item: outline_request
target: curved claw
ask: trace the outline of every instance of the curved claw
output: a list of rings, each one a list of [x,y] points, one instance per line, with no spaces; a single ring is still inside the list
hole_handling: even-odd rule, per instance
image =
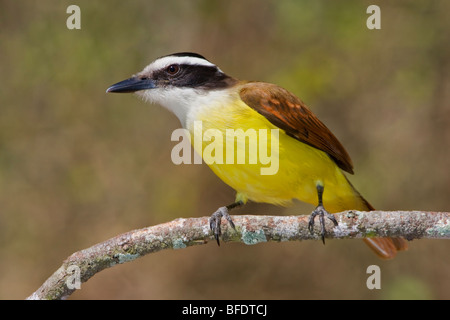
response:
[[[221,215],[220,215],[217,210],[210,218],[209,221],[210,225],[210,229],[211,229],[213,233],[218,245],[220,246],[219,236],[221,235],[221,226],[220,228],[221,222]]]
[[[338,223],[335,218],[332,214],[328,213],[322,205],[318,205],[315,209],[311,214],[309,219],[308,226],[308,230],[309,230],[311,234],[313,234],[314,222],[316,215],[317,217],[318,214],[321,227],[321,238],[324,245],[325,243],[325,237],[326,233],[325,224],[325,220],[324,218],[325,216],[332,221],[335,226],[338,226]]]
[[[221,218],[223,217],[226,219],[233,229],[236,229],[234,223],[231,218],[231,217],[228,212],[229,211],[228,207],[224,206],[225,207],[220,207],[217,211],[212,214],[209,220],[210,228],[212,231],[218,245],[220,246],[220,242],[219,238],[222,233],[221,232]]]

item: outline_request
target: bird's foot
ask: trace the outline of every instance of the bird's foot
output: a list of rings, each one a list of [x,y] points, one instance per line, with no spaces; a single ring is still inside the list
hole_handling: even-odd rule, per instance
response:
[[[321,235],[322,241],[325,245],[325,237],[326,233],[325,224],[325,220],[324,218],[325,216],[332,221],[335,226],[338,226],[338,223],[335,218],[332,214],[328,213],[322,205],[318,205],[315,209],[311,214],[309,219],[308,226],[309,231],[313,234],[314,225],[314,221],[316,216],[319,216],[319,219],[321,227]]]
[[[216,240],[218,245],[220,246],[219,236],[221,235],[221,218],[224,217],[229,223],[234,230],[236,230],[235,226],[228,211],[231,209],[230,206],[223,206],[225,207],[220,207],[217,211],[212,214],[209,220],[210,228],[212,231]]]

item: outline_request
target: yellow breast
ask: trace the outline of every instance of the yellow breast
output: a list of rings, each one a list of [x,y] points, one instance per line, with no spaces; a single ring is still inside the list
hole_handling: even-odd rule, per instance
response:
[[[303,143],[289,136],[272,124],[264,117],[248,106],[237,95],[229,98],[225,104],[214,102],[210,105],[201,107],[187,126],[192,136],[191,141],[196,151],[201,154],[203,159],[214,172],[226,183],[237,191],[237,200],[262,202],[285,205],[295,198],[313,204],[317,204],[316,184],[319,182],[325,185],[324,201],[339,197],[339,187],[344,194],[351,192],[353,197],[353,190],[349,191],[348,183],[340,169],[324,152]],[[337,188],[336,192],[327,192]]]

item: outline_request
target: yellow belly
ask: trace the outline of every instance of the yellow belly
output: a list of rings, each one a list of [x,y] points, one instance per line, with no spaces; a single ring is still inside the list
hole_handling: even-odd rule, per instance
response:
[[[201,121],[201,127],[194,127],[193,123],[188,123],[188,129],[192,135],[208,136],[208,132],[221,132],[223,144],[223,163],[207,163],[214,173],[226,183],[237,191],[236,200],[261,202],[284,205],[289,204],[293,198],[316,205],[318,201],[316,187],[318,183],[324,185],[324,193],[323,198],[325,206],[330,213],[347,209],[360,209],[361,201],[337,165],[330,159],[326,153],[301,142],[289,136],[272,124],[264,117],[249,107],[239,99],[235,99],[233,103],[226,106],[219,105],[202,109],[205,110],[196,114],[196,121]],[[259,135],[247,135],[247,139],[238,141],[227,135],[227,129],[240,129],[244,132],[251,130],[258,132],[264,128],[268,134],[271,129],[278,129],[278,139],[270,138],[266,146],[272,159],[278,158],[278,171],[274,174],[261,174],[261,168],[268,168],[270,164],[264,164],[258,159],[257,163],[250,163],[250,156],[249,151],[250,145],[260,146],[261,140]],[[193,143],[196,151],[202,154],[206,161],[204,151],[210,154],[212,141],[202,139],[201,147]],[[234,145],[234,162],[226,161],[227,145]],[[236,156],[243,148],[246,153],[245,163],[237,163]],[[271,144],[278,144],[275,154],[270,154]]]

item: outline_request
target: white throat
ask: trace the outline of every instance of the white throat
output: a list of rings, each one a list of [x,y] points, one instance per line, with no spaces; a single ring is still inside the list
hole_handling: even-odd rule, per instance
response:
[[[208,90],[189,88],[172,88],[158,88],[140,91],[136,92],[137,95],[141,97],[146,101],[158,104],[164,107],[176,115],[184,128],[188,128],[194,121],[198,119],[198,115],[204,112],[206,108],[215,109],[229,104],[233,98],[233,90],[227,89]]]

